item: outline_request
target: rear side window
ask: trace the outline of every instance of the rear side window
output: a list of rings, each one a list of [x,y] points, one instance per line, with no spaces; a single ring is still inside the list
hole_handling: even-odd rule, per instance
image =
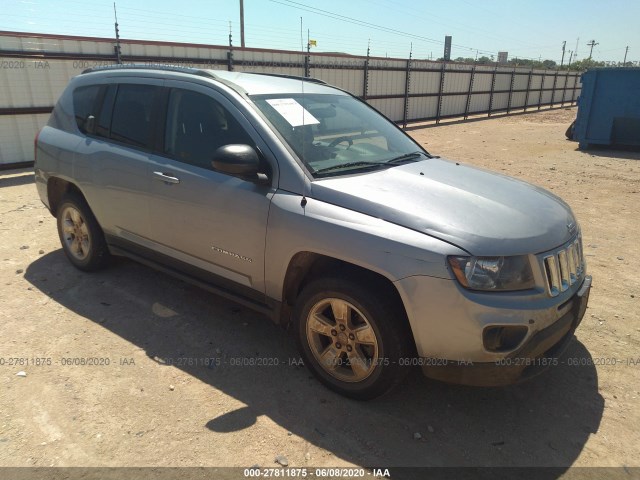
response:
[[[84,133],[87,133],[85,128],[87,117],[96,113],[96,102],[100,89],[99,85],[76,88],[73,92],[73,104],[75,117],[77,125],[80,131]]]
[[[161,87],[149,85],[141,85],[119,84],[113,109],[110,138],[136,147],[151,148],[154,123],[154,118],[152,114],[154,106],[154,102]]]

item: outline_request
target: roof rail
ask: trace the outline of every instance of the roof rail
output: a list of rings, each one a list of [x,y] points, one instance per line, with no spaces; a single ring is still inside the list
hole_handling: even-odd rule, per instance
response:
[[[83,70],[81,74],[103,71],[140,69],[147,69],[163,71],[168,71],[181,73],[185,73],[202,76],[213,78],[217,78],[214,74],[207,70],[197,69],[193,68],[162,64],[116,64],[114,65],[109,65],[105,66],[93,67]]]
[[[82,71],[81,74],[103,71],[112,71],[138,69],[148,69],[162,71],[167,71],[197,75],[220,80],[211,70],[191,68],[174,65],[160,64],[116,64],[89,68]],[[315,78],[283,74],[251,72],[242,72],[250,74],[276,77],[302,81],[326,85],[325,81]]]
[[[244,72],[246,73],[250,73],[255,75],[259,75],[270,76],[289,79],[297,80],[326,85],[328,83],[323,80],[311,77],[307,77],[291,75],[283,74],[268,73],[256,72]]]

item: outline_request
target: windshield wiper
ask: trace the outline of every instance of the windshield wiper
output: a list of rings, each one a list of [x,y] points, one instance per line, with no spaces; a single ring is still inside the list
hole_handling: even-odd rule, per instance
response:
[[[313,173],[321,173],[344,168],[357,167],[366,167],[373,166],[382,167],[401,164],[401,163],[411,161],[417,161],[416,158],[420,156],[424,156],[428,158],[428,155],[421,151],[417,151],[415,152],[407,153],[383,162],[375,162],[361,161],[339,164],[317,170]]]
[[[314,173],[321,173],[344,168],[355,167],[364,166],[362,167],[371,166],[378,166],[376,167],[384,166],[387,162],[378,162],[356,161],[358,162],[353,162],[335,165],[317,170],[314,171]]]
[[[417,161],[416,158],[420,156],[424,156],[428,158],[426,154],[420,151],[415,152],[407,153],[391,159],[384,162],[386,164],[398,164],[402,163],[406,161]]]

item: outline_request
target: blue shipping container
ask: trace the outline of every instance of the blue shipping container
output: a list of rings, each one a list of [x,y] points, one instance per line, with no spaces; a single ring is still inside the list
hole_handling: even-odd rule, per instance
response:
[[[578,111],[573,138],[579,142],[580,149],[584,149],[591,145],[640,146],[640,68],[597,68],[585,72],[582,76],[582,87],[580,97],[578,101]]]

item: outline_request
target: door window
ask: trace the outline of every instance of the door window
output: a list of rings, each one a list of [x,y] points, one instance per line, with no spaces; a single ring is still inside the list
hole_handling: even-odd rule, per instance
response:
[[[111,126],[111,139],[138,147],[151,148],[153,128],[153,117],[152,113],[155,100],[160,87],[151,85],[119,84],[113,111]]]
[[[108,86],[104,96],[96,128],[96,135],[102,137],[109,138],[110,134],[110,128],[113,109],[117,88],[117,84],[113,84]]]
[[[96,111],[96,100],[101,87],[97,85],[76,88],[73,92],[73,104],[76,122],[79,129],[82,133],[87,133],[85,126],[88,115],[95,115]]]
[[[165,154],[180,161],[204,168],[212,169],[211,163],[214,153],[219,147],[230,144],[244,144],[253,145],[251,138],[230,113],[219,103],[209,96],[188,90],[178,89],[172,89],[170,95],[167,114],[166,130],[164,150]]]

